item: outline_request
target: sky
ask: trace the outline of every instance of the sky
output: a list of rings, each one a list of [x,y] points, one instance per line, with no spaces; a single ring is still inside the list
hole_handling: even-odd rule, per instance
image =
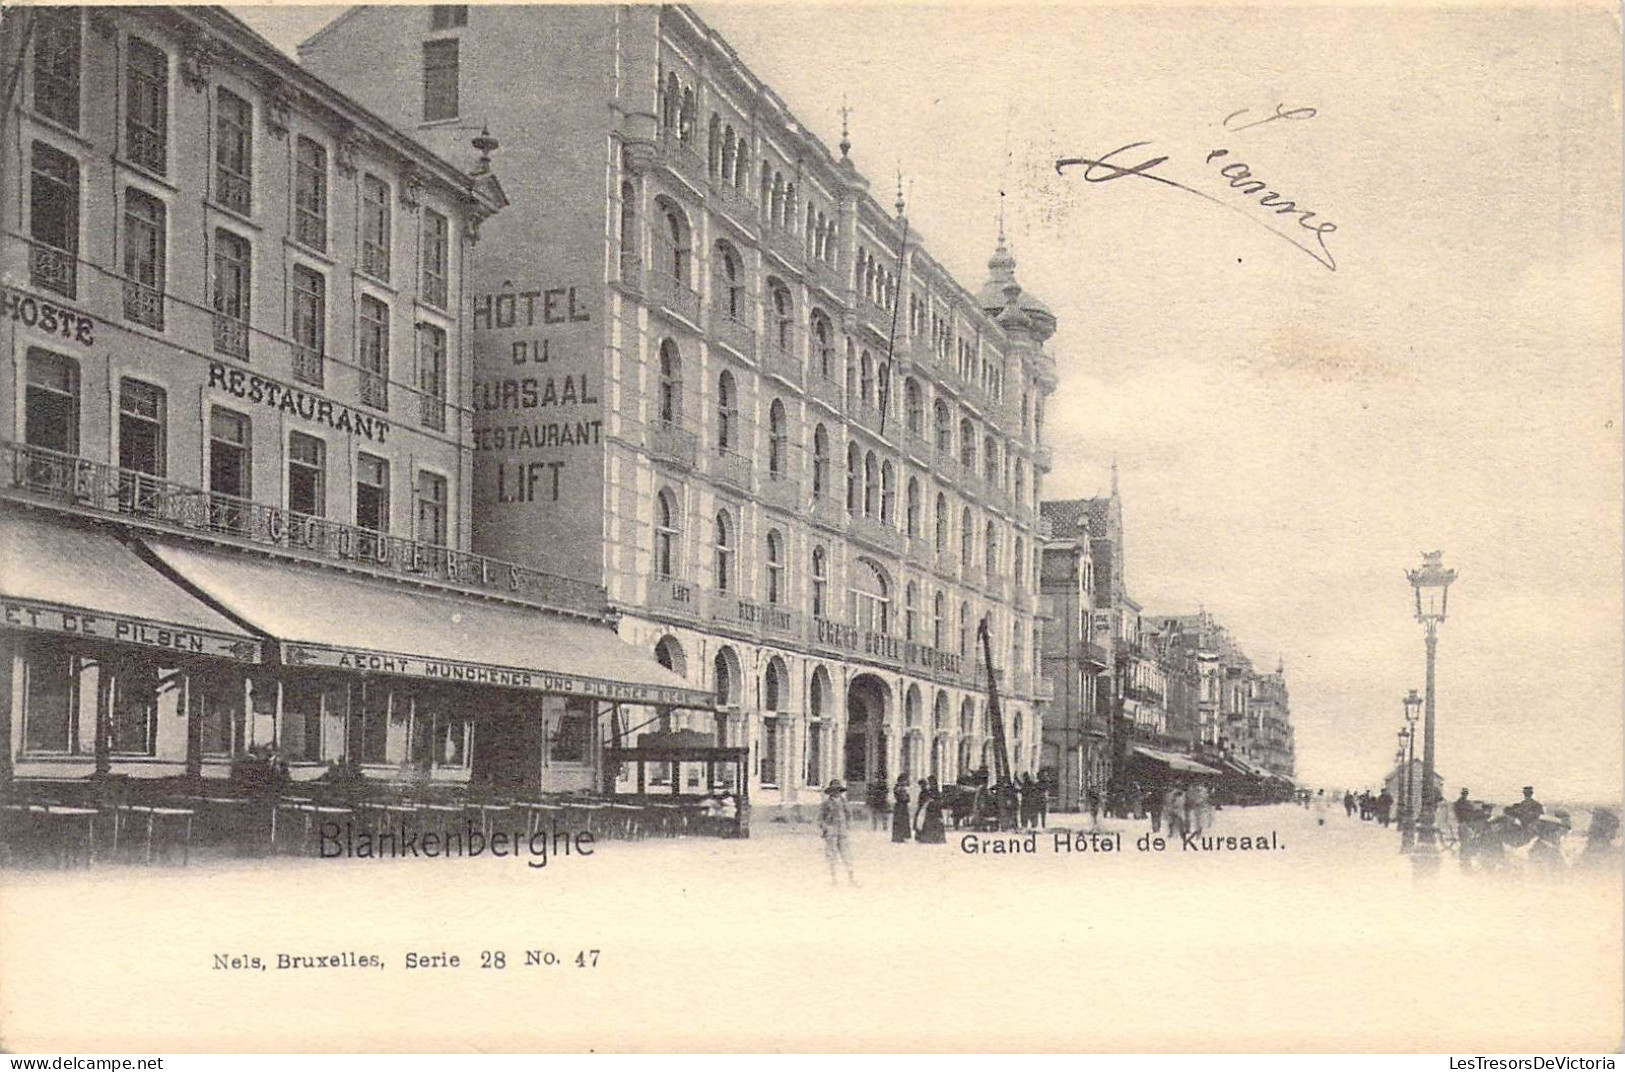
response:
[[[1404,571],[1434,549],[1459,573],[1439,640],[1437,749],[1447,787],[1506,802],[1527,782],[1551,800],[1618,800],[1622,781],[1622,550],[1619,32],[1606,8],[1546,10],[1086,7],[772,6],[738,3],[695,8],[828,147],[839,143],[843,98],[851,105],[852,157],[888,205],[901,169],[912,229],[967,288],[979,287],[996,240],[1001,190],[1018,279],[1054,309],[1059,387],[1047,411],[1055,463],[1046,498],[1102,494],[1115,456],[1125,508],[1127,585],[1148,613],[1211,610],[1259,665],[1286,665],[1301,782],[1327,786],[1375,786],[1392,763],[1405,692],[1423,686],[1424,646]],[[288,49],[341,9],[231,9]],[[1336,229],[1318,235],[1247,196],[1248,176]],[[1136,142],[1111,161],[1127,168],[1163,156],[1143,177],[1054,169],[1058,158],[1098,159]]]

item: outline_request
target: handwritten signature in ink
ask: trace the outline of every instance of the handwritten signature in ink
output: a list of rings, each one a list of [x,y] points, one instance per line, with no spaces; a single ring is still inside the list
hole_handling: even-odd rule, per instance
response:
[[[1337,224],[1269,189],[1267,183],[1255,177],[1246,162],[1231,160],[1215,167],[1218,176],[1241,198],[1249,199],[1249,205],[1237,203],[1156,172],[1171,159],[1166,155],[1150,156],[1132,165],[1113,161],[1121,155],[1152,144],[1149,140],[1130,143],[1096,158],[1081,157],[1057,160],[1054,166],[1058,175],[1073,167],[1083,167],[1082,179],[1095,184],[1126,178],[1143,179],[1186,192],[1240,214],[1294,246],[1331,271],[1337,271],[1336,260],[1328,246],[1328,237],[1337,231]],[[1310,118],[1314,109],[1278,109],[1275,115],[1233,129],[1238,130],[1279,119]],[[1214,148],[1208,152],[1203,165],[1211,165],[1231,155],[1229,148]],[[1247,112],[1245,108],[1227,117],[1225,123]],[[1257,207],[1268,211],[1262,217],[1254,210],[1253,197]]]
[[[1232,121],[1248,113],[1250,109],[1244,108],[1231,113],[1220,123],[1227,130],[1238,132],[1279,120],[1301,121],[1311,119],[1318,113],[1313,107],[1299,107],[1287,109],[1284,103],[1277,105],[1275,113],[1259,119],[1232,126]]]

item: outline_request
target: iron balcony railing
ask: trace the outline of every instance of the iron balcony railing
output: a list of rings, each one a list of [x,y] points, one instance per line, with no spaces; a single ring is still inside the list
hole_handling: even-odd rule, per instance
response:
[[[49,290],[71,299],[76,297],[77,264],[75,255],[71,252],[35,243],[30,246],[30,278],[33,285]]]
[[[234,537],[250,543],[393,574],[481,589],[536,605],[599,614],[608,607],[603,588],[588,582],[438,545],[395,536],[238,497],[192,487],[157,476],[7,440],[0,440],[0,475],[5,491],[52,502],[71,509],[136,521],[168,529]]]
[[[249,355],[249,331],[247,321],[218,311],[213,314],[213,328],[214,348],[216,352],[247,361]]]
[[[711,470],[713,479],[730,485],[747,492],[752,489],[752,464],[750,458],[732,450],[719,448],[712,456],[712,466]]]
[[[292,347],[292,371],[295,380],[318,387],[323,386],[325,381],[325,360],[322,351],[295,344]]]
[[[748,302],[740,301],[734,310],[714,306],[710,320],[711,336],[741,356],[754,360],[756,356],[756,332],[751,323],[753,319],[752,310]]]
[[[248,178],[220,167],[217,172],[216,194],[220,204],[224,207],[245,216],[250,215],[252,206],[252,184]]]
[[[420,398],[421,421],[424,426],[433,430],[444,431],[447,425],[447,405],[444,398],[431,394],[422,394]]]
[[[651,456],[657,459],[689,469],[694,468],[697,458],[697,438],[695,434],[674,422],[657,421],[648,426],[646,432],[646,447]]]
[[[775,473],[770,471],[761,485],[761,497],[770,504],[791,513],[800,513],[808,505],[801,499],[801,483],[783,472]]]
[[[164,297],[162,291],[127,278],[123,283],[123,306],[126,319],[159,330],[164,330]]]
[[[388,383],[384,374],[376,371],[360,370],[359,398],[362,404],[387,412],[389,408]]]
[[[699,323],[700,296],[684,281],[670,271],[655,269],[648,274],[647,285],[655,301],[669,312],[678,315],[693,324]]]

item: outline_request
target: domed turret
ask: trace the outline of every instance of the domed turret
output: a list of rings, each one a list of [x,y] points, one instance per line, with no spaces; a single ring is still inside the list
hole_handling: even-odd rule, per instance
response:
[[[1009,303],[1009,289],[1012,285],[1018,289],[1017,306],[1025,316],[1026,325],[1043,341],[1047,340],[1056,330],[1056,318],[1047,305],[1036,295],[1021,287],[1015,277],[1016,261],[1006,246],[1001,220],[1001,227],[998,246],[988,263],[989,278],[977,294],[978,305],[988,314],[998,319]]]

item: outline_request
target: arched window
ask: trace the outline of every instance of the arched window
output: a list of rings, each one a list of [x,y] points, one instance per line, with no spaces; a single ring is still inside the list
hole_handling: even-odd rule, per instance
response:
[[[1013,623],[1012,634],[1012,643],[1010,665],[1014,672],[1022,672],[1025,668],[1026,660],[1024,638],[1024,630],[1020,621]]]
[[[935,513],[935,549],[938,554],[946,553],[949,543],[949,518],[947,501],[945,495],[939,492],[936,498]]]
[[[976,470],[976,441],[974,427],[969,418],[962,418],[960,425],[960,458],[961,466],[967,475],[973,475]]]
[[[697,106],[695,93],[693,87],[686,87],[683,91],[679,130],[680,140],[685,144],[691,144],[695,138],[697,121]]]
[[[920,533],[920,522],[921,494],[918,479],[911,476],[908,482],[906,493],[905,520],[905,530],[907,535],[912,538],[917,538]]]
[[[962,602],[959,617],[958,653],[963,658],[968,657],[970,640],[970,610],[968,602]]]
[[[760,199],[763,212],[770,213],[772,204],[772,170],[764,159],[760,171]]]
[[[666,338],[660,345],[659,419],[663,424],[676,425],[682,422],[682,367],[681,358],[675,341]]]
[[[787,472],[788,464],[788,436],[786,408],[781,399],[774,399],[770,405],[769,418],[769,474],[771,479],[782,480]]]
[[[772,179],[770,213],[770,221],[776,227],[782,228],[784,224],[785,192],[784,180],[781,173],[775,172]]]
[[[961,566],[966,570],[970,570],[974,556],[974,524],[971,510],[967,505],[962,512],[960,537],[961,543]]]
[[[772,337],[774,344],[780,352],[791,353],[794,345],[794,311],[793,302],[789,289],[778,279],[769,279],[769,285],[773,308],[774,320],[772,327]]]
[[[768,531],[766,539],[767,565],[767,602],[777,606],[785,601],[785,561],[783,536],[776,528]]]
[[[731,518],[725,509],[717,513],[715,521],[715,587],[718,592],[728,593],[732,588],[733,566],[733,535]]]
[[[737,398],[734,377],[730,371],[724,369],[718,376],[717,407],[717,445],[720,452],[735,453],[738,449],[737,408]]]
[[[763,688],[763,706],[766,710],[776,712],[783,710],[788,699],[788,676],[782,659],[776,657],[769,659],[764,675]]]
[[[918,383],[912,376],[905,380],[904,390],[906,422],[908,432],[917,438],[923,438],[924,432],[923,423],[924,417],[922,392]]]
[[[812,594],[812,616],[817,619],[827,619],[828,571],[827,554],[822,545],[814,548],[811,558]]]
[[[1014,481],[1014,498],[1018,507],[1025,505],[1026,489],[1026,472],[1025,463],[1018,459],[1015,464]]]
[[[1019,535],[1014,539],[1013,554],[1013,571],[1015,579],[1015,585],[1018,590],[1023,590],[1027,588],[1025,545],[1024,539]]]
[[[668,578],[678,576],[680,542],[680,520],[681,516],[676,497],[670,489],[661,489],[656,496],[655,525],[655,570],[658,576]]]
[[[999,538],[995,521],[989,520],[986,525],[984,546],[986,575],[990,581],[998,574],[998,558]]]
[[[916,582],[910,581],[907,585],[905,591],[905,622],[904,639],[911,642],[915,640],[917,628],[917,612],[918,588]]]
[[[748,188],[750,171],[748,143],[742,134],[737,144],[737,156],[734,175],[734,184],[737,190],[748,197]]]
[[[662,103],[662,124],[667,134],[676,133],[680,127],[682,91],[678,76],[675,72],[669,72],[666,77]]]
[[[889,416],[892,402],[889,365],[883,362],[877,366],[876,379],[876,404],[882,412]]]
[[[824,425],[820,424],[815,427],[814,440],[813,479],[813,498],[821,498],[829,494],[829,482],[830,450],[828,433]]]
[[[976,718],[974,701],[968,697],[962,702],[959,720],[959,731],[962,736],[967,737],[973,736],[975,732]]]
[[[1020,416],[1021,418],[1021,429],[1024,436],[1028,434],[1029,428],[1031,401],[1030,393],[1024,391],[1022,395]]]
[[[715,180],[721,172],[723,143],[722,143],[720,115],[713,113],[709,119],[707,144],[708,158],[708,174],[711,179]]]
[[[827,315],[821,310],[814,310],[811,319],[815,357],[819,374],[826,380],[833,382],[835,378],[834,371],[835,351],[833,341],[833,331]]]
[[[741,322],[745,321],[745,291],[739,256],[729,242],[717,242],[713,267],[713,287],[712,302],[715,310],[729,320]]]
[[[690,287],[692,253],[689,238],[691,232],[685,215],[671,202],[662,200],[659,204],[664,230],[661,243],[663,247],[659,270],[671,276],[685,287]]]
[[[881,489],[880,518],[883,523],[889,526],[895,527],[895,474],[893,464],[888,460],[881,465]]]
[[[873,362],[869,351],[865,350],[861,352],[860,363],[860,386],[859,397],[863,403],[868,404],[874,400],[874,377]]]
[[[873,517],[878,513],[880,493],[880,476],[877,455],[871,451],[866,454],[864,465],[864,479],[863,514],[867,517]]]
[[[852,572],[852,586],[849,592],[852,619],[857,628],[883,634],[889,632],[891,603],[889,579],[883,569],[871,559],[859,557]]]
[[[856,348],[849,338],[846,343],[845,358],[845,377],[844,384],[846,404],[850,407],[855,406],[858,398],[858,381]]]
[[[627,180],[621,183],[620,226],[619,245],[623,266],[637,263],[639,256],[637,226],[637,188],[634,182]]]
[[[938,454],[946,458],[952,458],[952,431],[951,416],[946,402],[940,397],[935,400],[933,409],[935,432],[935,444]]]
[[[847,455],[847,474],[846,507],[849,513],[855,515],[859,512],[862,495],[862,452],[855,441],[849,443]]]
[[[674,636],[666,635],[656,644],[654,654],[658,664],[680,676],[686,676],[686,656],[679,641]]]
[[[996,441],[990,434],[984,440],[984,473],[986,481],[991,485],[997,485],[999,481],[1000,469],[1000,463]]]
[[[934,596],[933,605],[933,620],[932,647],[940,651],[944,646],[946,622],[946,598],[943,591],[938,590]]]
[[[737,138],[734,130],[729,123],[724,129],[720,167],[720,177],[724,184],[732,186],[735,181],[735,172],[737,160]]]
[[[718,707],[727,707],[737,705],[740,699],[737,686],[735,665],[730,648],[719,648],[713,662],[715,699]],[[723,744],[719,737],[718,745]]]

